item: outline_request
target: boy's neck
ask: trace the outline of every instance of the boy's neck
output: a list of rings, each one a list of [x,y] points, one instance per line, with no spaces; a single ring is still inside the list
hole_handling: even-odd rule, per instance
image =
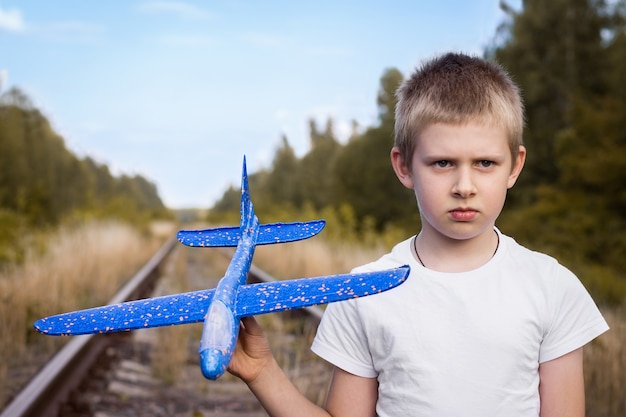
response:
[[[415,259],[426,268],[440,272],[458,273],[470,271],[478,268],[487,263],[495,254],[499,246],[499,234],[493,228],[473,238],[464,240],[454,239],[427,231],[423,229],[413,240],[412,249]]]

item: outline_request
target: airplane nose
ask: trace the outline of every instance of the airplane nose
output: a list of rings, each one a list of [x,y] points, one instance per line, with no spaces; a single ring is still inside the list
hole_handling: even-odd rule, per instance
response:
[[[217,380],[220,376],[224,374],[227,368],[232,352],[228,352],[223,350],[210,348],[199,352],[200,358],[200,365],[202,373],[206,379]]]
[[[220,377],[226,370],[231,358],[236,344],[239,327],[239,321],[235,319],[231,310],[220,300],[213,300],[205,319],[199,350],[201,371],[206,378],[214,380]]]

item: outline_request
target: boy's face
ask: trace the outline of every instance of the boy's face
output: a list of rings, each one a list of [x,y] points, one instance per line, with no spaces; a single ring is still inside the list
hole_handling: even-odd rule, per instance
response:
[[[513,162],[505,129],[473,123],[463,125],[433,124],[423,130],[418,139],[412,161],[412,168],[408,169],[396,147],[391,152],[392,163],[398,177],[403,185],[414,190],[422,221],[422,231],[457,240],[471,239],[487,233],[491,233],[504,204],[507,190],[513,186],[521,171],[526,155],[525,148],[520,146],[518,157]]]

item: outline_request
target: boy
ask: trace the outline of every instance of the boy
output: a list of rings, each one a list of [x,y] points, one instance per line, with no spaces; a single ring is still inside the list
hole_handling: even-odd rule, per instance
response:
[[[584,393],[581,347],[609,328],[578,278],[551,258],[524,248],[495,228],[495,222],[503,206],[507,190],[515,184],[524,164],[526,151],[522,143],[523,107],[517,87],[499,65],[462,54],[447,54],[430,61],[412,75],[398,90],[395,141],[391,154],[392,166],[401,183],[415,192],[422,224],[419,234],[395,246],[388,255],[355,271],[383,269],[408,264],[411,268],[410,278],[401,286],[382,294],[328,305],[311,350],[335,366],[325,409],[313,405],[297,392],[273,359],[261,330],[253,318],[243,320],[239,345],[228,370],[244,380],[271,416],[432,416],[451,417],[584,416]]]

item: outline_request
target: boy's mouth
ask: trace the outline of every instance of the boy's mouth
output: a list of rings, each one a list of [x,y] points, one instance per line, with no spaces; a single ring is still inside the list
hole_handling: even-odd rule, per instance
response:
[[[453,220],[460,221],[471,221],[475,219],[478,213],[476,210],[468,208],[456,208],[449,212]]]

